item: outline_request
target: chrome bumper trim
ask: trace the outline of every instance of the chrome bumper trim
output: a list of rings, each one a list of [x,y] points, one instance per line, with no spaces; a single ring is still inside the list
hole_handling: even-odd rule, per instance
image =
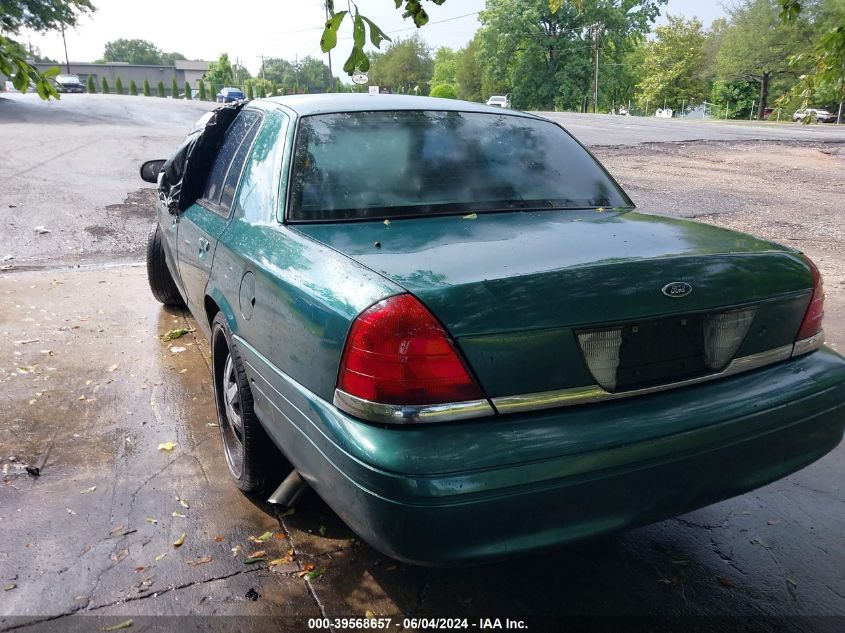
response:
[[[792,357],[803,355],[816,350],[820,348],[824,341],[824,331],[820,330],[817,334],[802,340],[795,342]]]
[[[499,413],[506,414],[591,403],[625,398],[654,393],[676,388],[703,383],[748,371],[785,360],[795,355],[794,350],[797,345],[791,344],[774,349],[735,359],[721,372],[698,377],[692,379],[640,389],[620,392],[610,392],[596,385],[519,395],[492,398],[493,404]]]
[[[481,417],[493,416],[496,412],[487,400],[478,400],[441,404],[408,406],[377,403],[366,400],[336,389],[333,398],[333,404],[338,408],[354,416],[368,421],[392,424],[423,423],[453,421]]]

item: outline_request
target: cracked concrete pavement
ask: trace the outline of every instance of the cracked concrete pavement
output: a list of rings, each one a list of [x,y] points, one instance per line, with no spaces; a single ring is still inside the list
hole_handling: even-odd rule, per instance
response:
[[[64,174],[80,212],[37,196],[54,172],[73,168],[60,158],[50,161],[42,142],[34,150],[44,165],[27,173],[27,183],[0,193],[2,253],[20,248],[0,273],[0,329],[7,342],[0,354],[0,590],[0,630],[101,629],[131,617],[176,616],[180,630],[207,628],[208,621],[181,617],[214,615],[237,630],[243,616],[261,616],[254,628],[306,630],[307,618],[388,615],[483,617],[584,616],[743,616],[742,624],[752,630],[834,631],[845,619],[845,552],[843,548],[845,449],[841,448],[799,473],[741,497],[615,537],[564,548],[539,556],[476,568],[443,570],[417,568],[392,561],[365,545],[314,495],[306,496],[294,515],[281,517],[261,500],[241,495],[227,477],[211,393],[207,342],[195,332],[166,344],[159,334],[194,324],[189,314],[163,309],[150,297],[143,267],[132,264],[150,221],[136,175],[137,161],[172,145],[198,113],[180,103],[146,105],[171,116],[155,133],[157,146],[142,146],[151,124],[136,125],[137,104],[123,106],[116,96],[102,108],[126,107],[126,121],[106,121],[96,100],[78,100],[42,130],[64,157],[63,130],[102,126],[103,138],[119,136],[124,141],[78,149],[77,162],[97,150],[120,171],[116,183],[100,185]],[[845,263],[843,241],[845,187],[841,144],[734,141],[593,148],[644,210],[682,215],[692,208],[704,220],[792,242],[815,256],[827,278],[828,341],[845,350]],[[116,233],[104,242],[84,227],[104,215]],[[111,205],[120,204],[135,192],[137,223],[127,223]],[[29,223],[60,227],[30,247]],[[262,549],[279,564],[245,564],[246,555]],[[705,620],[707,630],[733,630],[737,620]],[[45,111],[25,108],[24,124],[39,126]],[[248,540],[268,532],[272,535],[263,544]],[[177,444],[171,453],[157,447],[166,441]],[[0,156],[0,174],[14,161]],[[300,577],[312,565],[325,573]],[[26,465],[41,469],[38,477],[26,473]],[[17,227],[26,220],[26,241]],[[10,190],[19,206],[9,209]],[[172,545],[184,533],[184,545]]]

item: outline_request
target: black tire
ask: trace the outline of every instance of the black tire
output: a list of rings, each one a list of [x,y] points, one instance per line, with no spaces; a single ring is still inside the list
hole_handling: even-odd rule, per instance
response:
[[[222,313],[217,313],[213,321],[211,337],[215,399],[226,464],[239,489],[248,493],[268,492],[275,488],[290,471],[292,467],[276,448],[253,411],[253,398],[240,353],[231,336],[230,330]],[[239,421],[233,416],[239,416]]]
[[[183,300],[168,268],[165,254],[161,241],[161,235],[158,222],[151,228],[147,242],[146,261],[148,278],[148,282],[153,295],[160,303],[170,306],[182,307],[185,305]]]

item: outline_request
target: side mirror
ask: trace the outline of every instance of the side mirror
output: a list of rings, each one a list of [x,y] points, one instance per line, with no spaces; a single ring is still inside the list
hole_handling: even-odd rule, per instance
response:
[[[155,184],[157,183],[158,175],[161,171],[164,164],[167,160],[161,159],[156,160],[151,160],[143,163],[140,169],[140,173],[141,179],[147,182]]]

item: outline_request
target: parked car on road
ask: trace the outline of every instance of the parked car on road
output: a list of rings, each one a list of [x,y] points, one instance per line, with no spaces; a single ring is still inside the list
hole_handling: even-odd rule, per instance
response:
[[[77,75],[71,74],[59,74],[54,79],[56,86],[58,92],[65,93],[85,93],[85,87]]]
[[[141,168],[145,180],[159,183],[157,218],[148,241],[147,266],[152,294],[164,304],[186,305],[211,343],[213,382],[224,456],[234,481],[243,491],[274,491],[269,500],[290,506],[307,482],[359,536],[387,555],[418,564],[467,563],[518,555],[671,517],[754,489],[805,467],[838,446],[845,426],[845,359],[823,345],[823,288],[819,270],[807,256],[792,248],[705,224],[636,212],[630,199],[596,159],[563,128],[538,116],[458,101],[403,96],[307,95],[234,103],[207,114],[169,161],[150,161]]]
[[[230,87],[224,87],[217,93],[217,103],[227,103],[246,99],[246,96],[241,89]]]
[[[495,107],[506,108],[511,108],[511,103],[507,95],[503,96],[499,96],[492,96],[487,100],[486,105]]]
[[[812,122],[836,122],[838,116],[824,109],[818,108],[803,108],[795,111],[792,118],[794,122],[803,121],[808,119]]]

